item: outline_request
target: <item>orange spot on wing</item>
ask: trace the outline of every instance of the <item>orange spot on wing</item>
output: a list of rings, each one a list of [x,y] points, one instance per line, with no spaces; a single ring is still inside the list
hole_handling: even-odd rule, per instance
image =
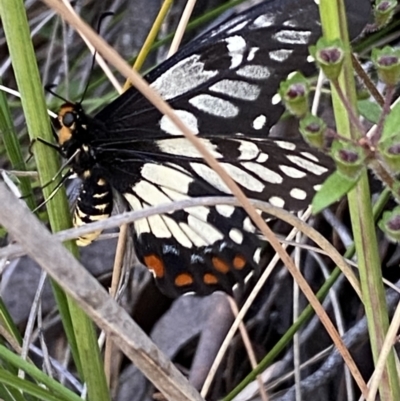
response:
[[[144,257],[144,263],[148,269],[152,270],[157,278],[162,278],[164,275],[165,271],[165,267],[163,262],[161,258],[156,255],[152,254]]]
[[[235,269],[240,270],[244,268],[246,264],[246,259],[241,255],[237,255],[233,260],[233,265]]]
[[[212,259],[212,263],[215,269],[220,272],[225,274],[229,272],[229,265],[227,264],[221,259],[217,257],[213,257]]]
[[[205,275],[204,273],[203,279],[204,283],[208,285],[217,284],[218,282],[218,280],[216,276],[212,274],[208,273],[206,273]]]
[[[179,287],[181,287],[193,284],[193,276],[187,273],[182,273],[175,277],[175,285]]]

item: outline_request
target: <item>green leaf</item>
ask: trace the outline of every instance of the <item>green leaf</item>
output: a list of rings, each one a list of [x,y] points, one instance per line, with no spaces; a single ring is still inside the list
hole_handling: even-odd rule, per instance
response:
[[[398,133],[400,133],[400,103],[397,103],[392,109],[386,118],[384,126],[382,135],[382,139],[390,138],[391,137]]]
[[[336,171],[331,175],[330,175],[324,183],[321,188],[314,197],[312,204],[312,208],[313,214],[316,214],[339,200],[351,190],[357,183],[358,179],[351,179],[342,175],[342,174]]]
[[[375,102],[365,99],[363,100],[359,100],[357,104],[359,112],[364,118],[373,123],[376,124],[378,123],[382,110],[380,106]]]

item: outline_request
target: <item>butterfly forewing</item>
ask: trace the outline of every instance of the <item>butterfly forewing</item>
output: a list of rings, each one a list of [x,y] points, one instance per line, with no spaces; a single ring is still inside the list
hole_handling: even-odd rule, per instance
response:
[[[300,69],[306,73],[312,71],[313,65],[307,62],[308,46],[316,41],[320,34],[320,27],[318,21],[318,9],[313,1],[301,2],[300,6],[293,7],[293,2],[288,0],[266,2],[195,40],[170,59],[148,74],[145,78],[171,105],[182,119],[192,130],[200,135],[207,134],[218,134],[231,135],[238,132],[248,135],[266,135],[282,114],[282,106],[274,101],[279,84],[293,69]],[[177,135],[176,128],[136,91],[133,87],[95,117],[105,122],[109,135],[139,135],[162,136],[166,134]]]

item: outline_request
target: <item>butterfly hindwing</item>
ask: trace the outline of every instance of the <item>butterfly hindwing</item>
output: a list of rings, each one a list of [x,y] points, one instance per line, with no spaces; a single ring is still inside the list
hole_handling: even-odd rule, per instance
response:
[[[173,296],[190,291],[203,295],[219,289],[229,292],[235,283],[242,283],[247,275],[256,269],[262,242],[256,229],[243,209],[231,206],[218,205],[214,207],[198,206],[167,214],[157,215],[134,223],[134,240],[139,259],[154,273],[158,283],[165,293]],[[224,196],[232,194],[219,176],[206,164],[200,154],[186,138],[172,137],[152,142],[135,140],[135,152],[127,149],[118,151],[115,144],[103,145],[98,153],[103,155],[101,163],[108,175],[107,180],[118,192],[123,193],[133,211],[163,204],[205,196]],[[249,198],[262,199],[280,207],[296,210],[306,207],[310,202],[317,188],[332,169],[331,159],[320,152],[312,150],[297,142],[236,136],[231,138],[219,137],[202,138],[203,144],[219,161]],[[110,146],[112,150],[108,162],[105,157]]]

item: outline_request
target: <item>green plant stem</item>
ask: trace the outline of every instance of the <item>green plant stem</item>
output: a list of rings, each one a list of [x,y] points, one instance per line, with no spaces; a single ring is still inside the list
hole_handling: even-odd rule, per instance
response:
[[[25,162],[23,158],[22,152],[15,130],[12,120],[10,109],[4,92],[0,90],[0,128],[1,138],[4,143],[8,158],[14,169],[25,171],[27,170]],[[31,211],[35,208],[35,204],[32,191],[30,179],[27,177],[20,177],[18,180],[21,193]]]
[[[51,143],[53,138],[47,113],[42,85],[30,36],[29,27],[23,1],[19,0],[0,0],[0,14],[20,94],[30,138],[34,141],[38,136]],[[78,371],[82,378],[86,382],[90,401],[106,401],[110,399],[94,328],[91,322],[74,301],[65,296],[59,285],[53,282],[53,288],[66,333]],[[58,154],[36,140],[33,147],[36,162],[42,185],[50,181],[55,175],[59,168]],[[68,203],[65,194],[65,190],[61,188],[47,205],[49,219],[52,230],[56,232],[71,226]],[[76,256],[78,255],[76,244],[69,242],[64,245]],[[50,185],[42,189],[46,199],[50,196],[54,186]]]
[[[381,268],[371,203],[371,198],[367,173],[364,172],[356,186],[348,195],[350,212],[360,276],[361,286],[370,337],[373,359],[377,362],[389,324],[384,290],[381,273]],[[356,113],[356,96],[347,29],[347,24],[343,0],[320,0],[320,6],[321,20],[325,37],[329,40],[340,38],[345,45],[346,49],[345,61],[339,83],[352,109]],[[400,400],[400,389],[396,370],[394,353],[390,352],[380,388],[381,401]],[[343,136],[358,140],[362,134],[357,127],[349,122],[349,112],[340,100],[336,91],[332,87],[332,96],[336,123],[338,132]]]

